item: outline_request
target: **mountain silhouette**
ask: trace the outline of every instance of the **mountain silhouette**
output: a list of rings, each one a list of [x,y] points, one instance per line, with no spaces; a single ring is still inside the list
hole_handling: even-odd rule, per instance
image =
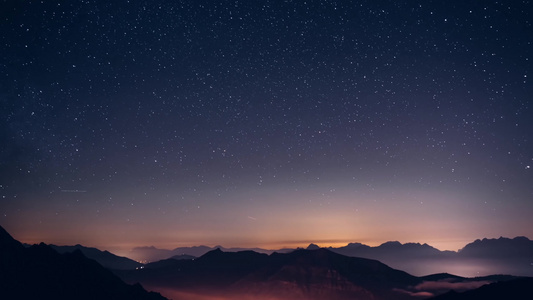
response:
[[[525,237],[516,237],[512,239],[501,237],[497,239],[487,239],[477,240],[467,245],[457,252],[457,257],[460,262],[464,264],[469,263],[474,263],[494,272],[495,269],[500,273],[510,274],[524,276],[533,276],[533,242]]]
[[[439,272],[446,272],[471,276],[484,276],[492,274],[510,274],[518,276],[533,276],[533,266],[531,262],[533,258],[533,242],[525,237],[517,237],[512,239],[500,237],[499,239],[489,239],[477,240],[468,244],[458,252],[452,251],[441,251],[427,244],[411,243],[402,244],[398,242],[387,242],[376,247],[370,247],[366,245],[356,243],[338,248],[328,248],[335,252],[348,256],[363,257],[378,260],[392,267],[404,270],[413,274],[421,275]]]
[[[312,243],[311,245],[310,243],[306,249],[309,250],[314,250],[319,249],[321,248],[317,245]]]
[[[182,255],[176,255],[171,257],[171,259],[180,260],[187,260],[196,259],[197,257],[190,255],[184,254],[180,254]]]
[[[253,251],[226,252],[219,248],[208,252],[197,258],[182,255],[142,266],[137,269],[108,270],[83,254],[82,250],[109,257],[108,252],[76,245],[74,250],[68,247],[61,248],[65,253],[61,254],[43,243],[25,248],[0,226],[0,292],[4,299],[166,299],[159,294],[145,291],[138,282],[175,300],[188,299],[251,299],[258,300],[305,299],[309,300],[326,299],[336,300],[363,299],[383,300],[388,299],[405,300],[426,299],[438,295],[433,299],[448,300],[477,299],[531,299],[531,291],[526,298],[520,298],[532,284],[533,279],[502,275],[469,278],[443,273],[419,277],[388,266],[375,259],[345,256],[312,244],[306,249],[299,249],[291,252],[266,254]],[[521,259],[529,254],[530,240],[521,237],[513,239],[486,239],[473,242],[453,255],[462,259],[501,259],[501,252],[511,253]],[[367,251],[386,255],[396,253],[401,257],[417,257],[425,253],[429,256],[440,255],[444,252],[425,244],[390,242],[375,247],[355,243],[342,247],[341,251]],[[134,284],[129,286],[124,281]]]
[[[270,255],[251,251],[231,252],[224,252],[220,249],[213,250],[194,260],[180,260],[170,259],[146,265],[144,269],[132,271],[114,271],[127,282],[141,282],[143,285],[162,292],[173,299],[199,299],[213,297],[220,299],[333,299],[337,300],[352,299],[370,299],[379,300],[383,299],[412,300],[442,294],[453,288],[463,291],[499,280],[507,280],[515,278],[511,276],[472,278],[465,278],[444,273],[421,277],[413,276],[405,272],[391,268],[376,260],[345,256],[323,248],[311,250],[300,249],[289,253],[274,253]]]
[[[227,252],[252,251],[260,253],[270,254],[274,252],[290,252],[296,249],[290,249],[270,250],[259,248],[226,248],[219,245],[214,247],[205,246],[201,246],[183,247],[179,247],[172,250],[164,249],[159,249],[153,246],[147,247],[137,247],[132,249],[128,255],[128,257],[137,261],[154,262],[160,260],[182,255],[188,255],[194,257],[199,257],[210,251],[217,249]]]
[[[128,257],[137,261],[153,262],[169,258],[174,256],[181,255],[188,255],[192,256],[197,257],[201,256],[210,251],[214,249],[214,248],[206,246],[180,247],[176,248],[172,250],[164,249],[159,249],[155,247],[152,246],[148,247],[137,247],[132,249],[128,255]]]
[[[168,297],[176,300],[187,299],[258,299],[262,300],[303,299],[311,300],[324,299],[340,300],[357,299],[383,300],[387,299],[406,300],[424,299],[438,295],[447,294],[451,289],[457,293],[472,290],[491,283],[513,280],[518,277],[507,275],[494,275],[482,277],[469,278],[443,273],[419,277],[411,275],[403,271],[392,268],[376,260],[345,256],[324,248],[310,250],[299,249],[289,253],[273,253],[269,255],[252,251],[225,252],[218,248],[194,260],[181,260],[169,259],[145,265],[145,268],[133,271],[114,271],[127,282],[141,282],[143,285],[159,291]],[[384,247],[401,247],[393,242]]]
[[[449,251],[441,251],[427,244],[411,243],[402,244],[396,241],[390,241],[375,247],[371,247],[360,243],[351,243],[346,246],[337,248],[327,248],[332,251],[346,256],[359,257],[378,260],[394,268],[401,269],[413,274],[424,275],[443,271],[441,268],[445,261],[452,259],[455,252]]]
[[[140,263],[128,258],[118,256],[107,251],[102,251],[95,248],[85,247],[78,244],[74,246],[64,246],[48,245],[52,248],[61,254],[69,252],[74,252],[75,250],[79,250],[88,258],[92,259],[96,261],[103,266],[109,269],[126,270],[130,269],[132,270],[141,267],[143,264]]]
[[[27,248],[13,238],[0,225],[0,292],[3,299],[132,299],[161,300],[166,299],[159,294],[145,291],[139,284],[133,285],[126,284],[122,280],[93,260],[86,258],[79,249],[70,253],[60,254],[50,247],[42,243]]]
[[[485,276],[493,274],[510,274],[518,276],[533,276],[533,267],[531,263],[533,256],[533,242],[525,237],[517,237],[512,239],[506,238],[477,240],[458,251],[442,251],[427,244],[413,243],[403,243],[392,241],[373,247],[359,243],[351,243],[345,246],[335,248],[331,247],[327,248],[333,252],[347,256],[365,258],[378,260],[394,268],[403,270],[411,274],[422,276],[434,273],[445,272],[469,277],[476,276]],[[152,247],[142,247],[132,250],[130,257],[139,260],[155,261],[169,258],[176,255],[188,255],[199,257],[217,247],[199,246],[197,247],[182,247],[171,250],[165,250]],[[292,252],[297,249],[290,249],[270,250],[258,248],[225,248],[218,246],[222,251],[229,252],[252,250],[259,253],[272,254],[273,252],[284,253]],[[311,250],[321,248],[315,244],[310,244],[307,248]]]
[[[514,256],[523,257],[521,256],[532,257],[533,253],[533,241],[532,241],[525,237],[516,237],[512,239],[501,237],[497,239],[487,239],[477,240],[468,244],[458,252],[461,256],[490,257]]]

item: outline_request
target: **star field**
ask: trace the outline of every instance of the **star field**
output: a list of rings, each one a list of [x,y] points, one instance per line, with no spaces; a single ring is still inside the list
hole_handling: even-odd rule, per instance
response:
[[[173,247],[180,245],[271,246],[318,242],[325,244],[360,242],[378,243],[390,240],[426,242],[443,249],[456,249],[475,238],[524,235],[531,238],[533,205],[532,76],[533,33],[530,1],[180,1],[91,1],[6,1],[0,4],[0,102],[2,114],[0,126],[0,220],[21,241],[115,247],[150,245]]]

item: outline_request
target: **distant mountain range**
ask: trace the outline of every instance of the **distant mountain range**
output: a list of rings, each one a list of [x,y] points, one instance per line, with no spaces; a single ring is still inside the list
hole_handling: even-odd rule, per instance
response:
[[[497,239],[489,239],[477,240],[468,244],[459,251],[441,251],[426,244],[411,243],[403,244],[396,242],[388,242],[376,247],[371,247],[360,244],[350,244],[344,247],[336,248],[329,248],[334,252],[349,256],[362,257],[380,260],[390,266],[404,270],[412,274],[421,275],[439,272],[444,272],[469,276],[480,276],[498,273],[525,276],[533,276],[533,241],[523,237],[518,237],[511,239],[501,237]]]
[[[144,269],[115,272],[127,282],[141,282],[143,285],[159,291],[164,295],[175,300],[186,299],[255,299],[263,300],[302,299],[312,300],[319,299],[345,300],[350,299],[364,299],[383,300],[387,299],[406,300],[422,299],[444,294],[450,290],[461,292],[477,288],[492,282],[515,280],[514,276],[492,276],[473,278],[465,278],[444,273],[421,277],[413,276],[405,272],[391,268],[376,260],[346,256],[335,253],[328,249],[298,250],[288,253],[274,253],[269,255],[252,251],[226,252],[215,249],[194,260],[179,260],[169,259],[146,265]]]
[[[403,270],[418,276],[441,272],[445,272],[465,276],[480,276],[498,273],[525,276],[533,276],[533,241],[523,237],[518,237],[511,239],[502,237],[497,239],[490,239],[476,240],[457,252],[453,251],[441,251],[427,244],[411,243],[402,244],[398,242],[387,242],[377,247],[373,247],[358,243],[351,243],[345,246],[336,248],[328,247],[332,252],[353,257],[359,257],[378,260],[392,267]],[[270,254],[274,252],[287,253],[296,249],[289,249],[270,250],[258,248],[233,248],[199,246],[195,247],[182,247],[171,250],[165,250],[152,247],[144,247],[134,248],[127,256],[138,261],[156,261],[169,258],[178,255],[187,255],[198,257],[217,248],[227,252],[234,252],[246,250],[252,250],[259,253]],[[319,249],[318,245],[312,244],[306,249]]]
[[[493,274],[510,274],[520,276],[533,276],[533,241],[523,237],[518,237],[511,239],[502,237],[497,239],[490,239],[476,240],[457,252],[453,251],[441,251],[427,244],[411,243],[387,242],[377,247],[373,247],[358,243],[351,243],[345,246],[336,248],[330,247],[326,249],[339,254],[354,257],[359,257],[378,260],[394,268],[403,270],[411,274],[419,276],[442,272],[469,277],[482,276]],[[134,248],[129,254],[130,258],[117,256],[107,251],[101,251],[95,248],[90,248],[79,245],[71,246],[61,246],[49,245],[61,253],[71,252],[78,249],[86,256],[97,261],[106,268],[120,270],[131,270],[144,266],[139,261],[146,263],[169,259],[193,259],[215,249],[220,249],[225,252],[234,252],[250,250],[259,253],[270,254],[274,252],[283,253],[291,252],[297,249],[288,249],[270,250],[258,248],[232,248],[199,246],[193,247],[182,247],[172,250],[158,249],[154,247],[144,247]],[[311,244],[306,249],[319,249],[319,245]]]
[[[122,299],[165,300],[160,294],[146,291],[139,284],[133,285],[128,285],[115,275],[93,260],[86,258],[79,249],[70,253],[60,254],[52,248],[44,244],[34,245],[29,247],[25,247],[13,238],[0,226],[0,298],[5,299],[99,299]]]
[[[211,247],[205,246],[179,247],[172,250],[160,249],[151,246],[149,247],[137,247],[133,249],[128,253],[128,257],[137,261],[148,262],[152,262],[180,255],[189,255],[195,257],[199,257],[210,251],[217,249],[220,249],[225,252],[231,252],[246,251],[250,250],[259,253],[270,254],[274,252],[283,253],[294,251],[296,249],[286,249],[270,250],[259,248],[226,248],[222,246],[217,246]]]
[[[179,248],[172,251],[152,248],[146,248],[175,256],[143,265],[126,258],[117,256],[105,251],[78,245],[74,246],[22,245],[0,227],[0,296],[7,299],[139,299],[164,300],[160,294],[145,291],[139,283],[174,300],[216,300],[243,299],[266,300],[299,299],[304,300],[328,299],[335,300],[360,299],[384,300],[388,299],[405,300],[426,299],[437,300],[492,299],[533,299],[533,278],[525,278],[508,275],[497,275],[469,278],[443,273],[424,276],[415,276],[387,265],[377,260],[364,258],[360,256],[377,256],[386,259],[411,260],[410,264],[440,261],[445,270],[446,264],[457,263],[456,267],[465,262],[474,261],[483,264],[520,269],[518,263],[528,262],[523,268],[531,267],[531,240],[521,237],[477,240],[457,252],[441,251],[425,244],[388,242],[376,247],[353,243],[343,247],[325,249],[313,244],[305,249],[283,249],[279,252],[263,250],[269,254],[234,248],[224,252],[219,248],[200,254],[210,247]],[[189,250],[200,257],[186,254]],[[98,263],[106,264],[107,269]]]

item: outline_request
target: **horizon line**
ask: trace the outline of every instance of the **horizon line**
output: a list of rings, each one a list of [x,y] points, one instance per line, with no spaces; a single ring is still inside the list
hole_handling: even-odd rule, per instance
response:
[[[283,243],[284,242],[276,243],[281,246],[270,246],[265,247],[259,246],[224,246],[220,243],[206,244],[199,244],[184,246],[177,246],[169,248],[163,246],[147,245],[124,247],[114,247],[109,245],[105,246],[93,245],[85,245],[79,242],[68,245],[67,244],[45,243],[49,245],[64,246],[74,246],[78,245],[89,248],[95,248],[102,251],[106,250],[112,253],[111,249],[120,250],[119,252],[130,252],[137,248],[154,248],[158,250],[172,251],[179,248],[207,247],[213,249],[219,248],[228,249],[244,249],[253,250],[255,249],[275,252],[275,251],[287,249],[305,249],[312,244],[316,245],[321,248],[338,248],[347,246],[351,244],[359,244],[371,247],[378,247],[387,243],[397,242],[402,245],[411,244],[427,245],[440,251],[448,251],[457,252],[464,248],[467,245],[478,241],[487,240],[508,239],[525,238],[529,240],[533,240],[531,238],[521,235],[510,237],[500,236],[496,238],[494,237],[485,237],[471,240],[456,250],[442,249],[438,248],[427,242],[401,242],[397,240],[389,240],[384,242],[378,243],[348,242],[337,242],[331,243],[331,241],[318,242],[298,241]],[[41,242],[34,243],[20,242],[30,244],[38,244]],[[271,245],[275,243],[267,243]]]

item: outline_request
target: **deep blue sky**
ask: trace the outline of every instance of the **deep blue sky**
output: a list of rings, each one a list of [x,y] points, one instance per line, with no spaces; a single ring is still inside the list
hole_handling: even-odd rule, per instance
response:
[[[391,240],[427,242],[442,249],[456,249],[475,238],[524,235],[533,238],[533,130],[532,83],[533,37],[531,1],[236,1],[7,1],[0,3],[0,112],[0,223],[21,241],[125,248],[140,245],[171,247],[194,244],[277,247],[317,242],[324,246],[358,241],[372,244]]]

